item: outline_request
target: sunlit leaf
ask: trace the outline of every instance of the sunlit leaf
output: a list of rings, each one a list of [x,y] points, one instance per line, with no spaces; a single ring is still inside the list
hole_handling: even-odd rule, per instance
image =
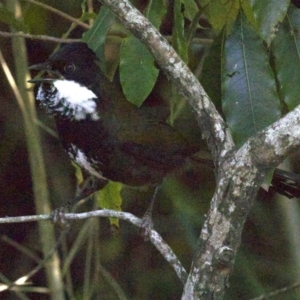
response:
[[[224,66],[222,72],[223,90],[223,107],[226,119],[233,135],[235,142],[239,147],[248,138],[275,121],[280,117],[280,110],[279,99],[276,90],[274,77],[269,64],[269,59],[267,51],[262,44],[261,40],[257,35],[242,13],[234,24],[233,31],[226,41],[224,47]]]
[[[256,20],[258,28],[258,32],[265,41],[269,44],[276,35],[276,27],[279,22],[282,22],[287,12],[289,4],[290,4],[290,0],[280,0],[282,1],[274,0],[263,1],[259,0],[243,0],[249,2],[252,8],[254,17]]]
[[[95,196],[100,200],[98,205],[102,208],[115,210],[117,211],[121,211],[122,198],[121,197],[120,192],[122,185],[121,183],[109,181],[107,185],[101,191],[97,192],[99,194]],[[119,225],[119,220],[115,218],[110,218],[110,223],[118,227]]]
[[[289,109],[292,109],[300,103],[300,71],[300,30],[300,10],[292,5],[287,16],[279,28],[277,35],[272,44],[272,49],[275,59],[275,67],[279,84],[279,90],[281,97],[287,105]]]

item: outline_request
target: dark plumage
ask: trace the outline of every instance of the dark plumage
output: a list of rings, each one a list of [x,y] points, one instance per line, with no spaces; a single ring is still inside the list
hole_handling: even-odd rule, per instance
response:
[[[72,43],[62,48],[51,56],[45,63],[31,67],[37,69],[44,69],[52,76],[40,85],[38,93],[37,100],[48,109],[51,114],[55,115],[57,129],[62,145],[69,154],[71,158],[88,172],[94,169],[93,176],[97,171],[102,177],[134,186],[149,185],[155,186],[159,185],[165,175],[183,164],[186,157],[194,153],[195,149],[189,146],[182,136],[178,133],[168,124],[157,118],[146,109],[138,108],[126,100],[119,86],[109,82],[99,68],[95,54],[83,43]],[[60,85],[65,85],[65,80],[77,83],[82,87],[86,87],[97,96],[93,98],[96,105],[97,118],[92,119],[91,114],[83,113],[84,118],[76,119],[75,115],[76,108],[70,109],[68,102],[58,87],[53,87],[58,78]],[[86,166],[80,162],[78,150],[85,157],[90,166]],[[49,93],[53,96],[56,102],[49,108]],[[61,105],[66,109],[61,109]]]
[[[54,115],[59,136],[62,145],[70,157],[74,161],[87,172],[103,181],[108,180],[116,181],[133,186],[158,186],[166,174],[178,168],[184,164],[187,157],[195,153],[197,149],[188,145],[186,140],[165,121],[166,115],[159,112],[159,106],[154,108],[146,104],[139,108],[127,101],[124,96],[119,84],[110,82],[100,70],[97,57],[84,43],[73,43],[65,46],[55,53],[44,63],[32,66],[31,69],[44,70],[48,73],[42,78],[30,81],[39,84],[37,96],[37,100],[50,114]]]

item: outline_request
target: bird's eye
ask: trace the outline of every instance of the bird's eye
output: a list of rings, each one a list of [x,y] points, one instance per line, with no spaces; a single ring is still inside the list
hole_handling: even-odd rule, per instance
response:
[[[73,73],[74,72],[76,68],[74,64],[68,64],[64,66],[64,71],[67,73]]]

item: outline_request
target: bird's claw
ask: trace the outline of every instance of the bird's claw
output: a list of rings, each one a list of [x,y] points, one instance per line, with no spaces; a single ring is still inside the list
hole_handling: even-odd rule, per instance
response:
[[[141,222],[139,230],[139,234],[144,238],[144,241],[149,241],[151,234],[151,232],[153,228],[153,224],[152,217],[148,214],[146,213],[143,217]]]
[[[67,211],[67,206],[65,205],[52,211],[51,216],[51,221],[55,224],[57,224],[62,227],[65,228],[69,226],[69,222],[66,220],[65,215]]]

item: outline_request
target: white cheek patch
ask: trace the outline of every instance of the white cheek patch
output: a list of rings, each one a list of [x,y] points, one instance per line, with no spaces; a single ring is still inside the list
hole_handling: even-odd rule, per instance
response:
[[[97,97],[91,90],[86,87],[81,85],[74,81],[68,80],[56,80],[52,82],[53,88],[50,90],[45,90],[42,84],[38,90],[37,100],[41,101],[42,105],[46,107],[49,113],[59,114],[66,117],[76,120],[83,120],[89,118],[94,121],[99,120],[100,118],[97,112],[97,106],[96,101]]]
[[[66,103],[69,107],[69,108],[74,110],[74,119],[78,120],[85,119],[87,114],[92,116],[92,120],[98,120],[99,117],[96,111],[97,107],[95,100],[97,97],[92,91],[85,87],[73,81],[67,80],[57,80],[53,82],[53,83],[56,88],[58,92],[57,97],[60,99],[65,99]]]

